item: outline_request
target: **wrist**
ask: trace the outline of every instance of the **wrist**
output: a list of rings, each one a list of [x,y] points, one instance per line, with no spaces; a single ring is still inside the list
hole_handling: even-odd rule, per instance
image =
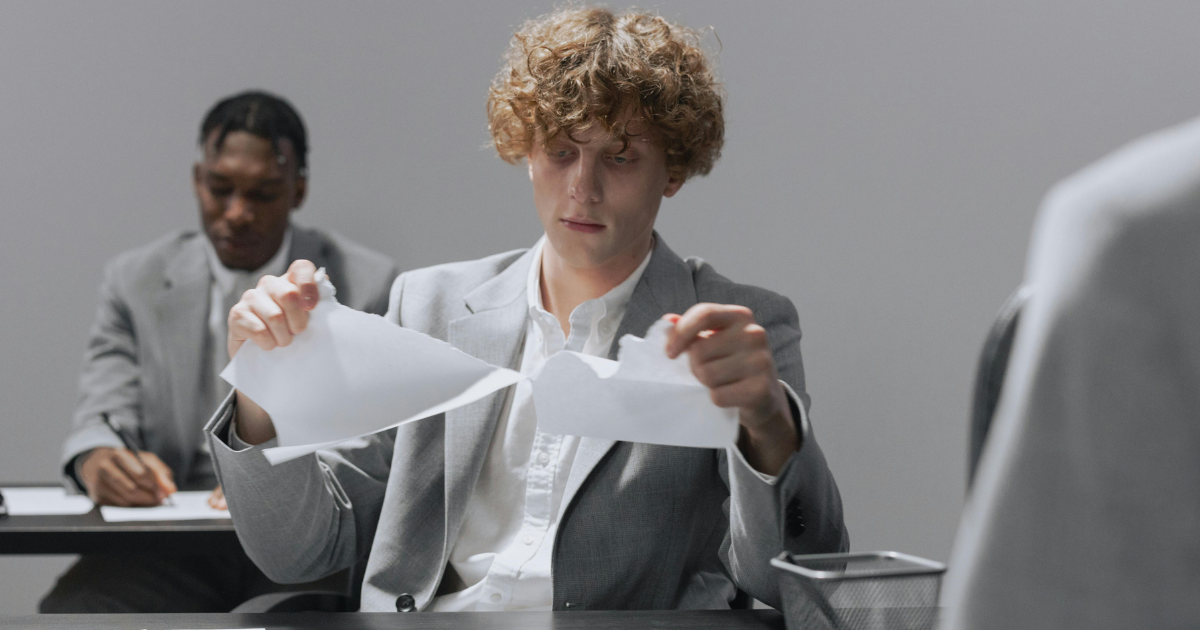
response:
[[[237,436],[244,443],[250,445],[258,445],[275,437],[276,433],[269,415],[265,410],[240,391],[236,391],[234,403],[234,417]]]
[[[757,471],[771,475],[776,475],[799,448],[799,434],[787,406],[780,411],[774,412],[767,418],[752,425],[743,424],[739,435],[738,446],[749,464]]]

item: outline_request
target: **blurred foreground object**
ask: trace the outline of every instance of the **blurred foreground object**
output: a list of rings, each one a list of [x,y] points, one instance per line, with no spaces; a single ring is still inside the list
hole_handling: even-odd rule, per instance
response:
[[[944,628],[1171,628],[1200,626],[1200,414],[1200,119],[1137,141],[1058,185],[1048,196],[1035,227],[1026,278],[1033,294],[1023,313],[999,407],[962,521],[942,599]]]

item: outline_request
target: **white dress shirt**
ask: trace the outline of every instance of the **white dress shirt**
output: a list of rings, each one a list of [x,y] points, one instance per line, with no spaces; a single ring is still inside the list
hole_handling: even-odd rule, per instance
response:
[[[249,271],[230,269],[221,262],[210,240],[206,236],[203,241],[211,275],[209,316],[207,328],[208,368],[205,372],[204,394],[210,409],[216,409],[232,388],[219,375],[229,362],[227,346],[228,327],[227,322],[229,310],[240,301],[241,296],[248,290],[255,288],[259,280],[266,275],[282,276],[287,271],[292,231],[290,223],[279,248],[269,261],[257,270]],[[201,440],[198,452],[190,476],[192,482],[211,476],[215,479],[207,440]]]
[[[563,505],[564,492],[581,438],[544,433],[538,429],[530,381],[524,380],[509,390],[478,481],[469,500],[462,528],[451,552],[449,563],[466,588],[434,599],[430,611],[550,610],[552,606],[551,564],[554,539]],[[603,296],[579,304],[569,316],[570,336],[566,337],[557,319],[543,308],[540,286],[543,237],[537,244],[527,283],[528,317],[520,373],[530,375],[550,357],[563,349],[606,358],[635,288],[649,262],[651,253],[628,278]]]

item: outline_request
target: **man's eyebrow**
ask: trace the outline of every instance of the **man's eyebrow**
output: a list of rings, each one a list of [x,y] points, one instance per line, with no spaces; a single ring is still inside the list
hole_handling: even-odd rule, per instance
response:
[[[282,177],[273,177],[255,180],[252,186],[274,186],[283,185],[286,180]],[[232,178],[226,175],[209,171],[207,174],[207,178],[225,182],[232,181]]]

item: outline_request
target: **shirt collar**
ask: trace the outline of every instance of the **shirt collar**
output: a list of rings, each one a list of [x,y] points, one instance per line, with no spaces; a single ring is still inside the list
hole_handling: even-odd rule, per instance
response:
[[[230,269],[221,262],[209,238],[206,235],[203,241],[211,274],[216,285],[223,293],[228,293],[236,288],[240,279],[244,283],[248,281],[256,282],[261,277],[267,275],[281,275],[286,271],[287,257],[290,250],[292,235],[292,229],[289,223],[280,246],[274,255],[259,269],[252,271]]]
[[[638,283],[648,265],[655,249],[651,247],[642,262],[626,279],[601,297],[586,301],[578,306],[575,310],[603,307],[600,323],[610,324],[615,329],[615,322],[610,320],[619,320],[623,315]],[[545,312],[540,291],[540,283],[542,263],[542,256],[546,239],[544,234],[534,246],[533,261],[527,281],[527,296],[530,314]]]

